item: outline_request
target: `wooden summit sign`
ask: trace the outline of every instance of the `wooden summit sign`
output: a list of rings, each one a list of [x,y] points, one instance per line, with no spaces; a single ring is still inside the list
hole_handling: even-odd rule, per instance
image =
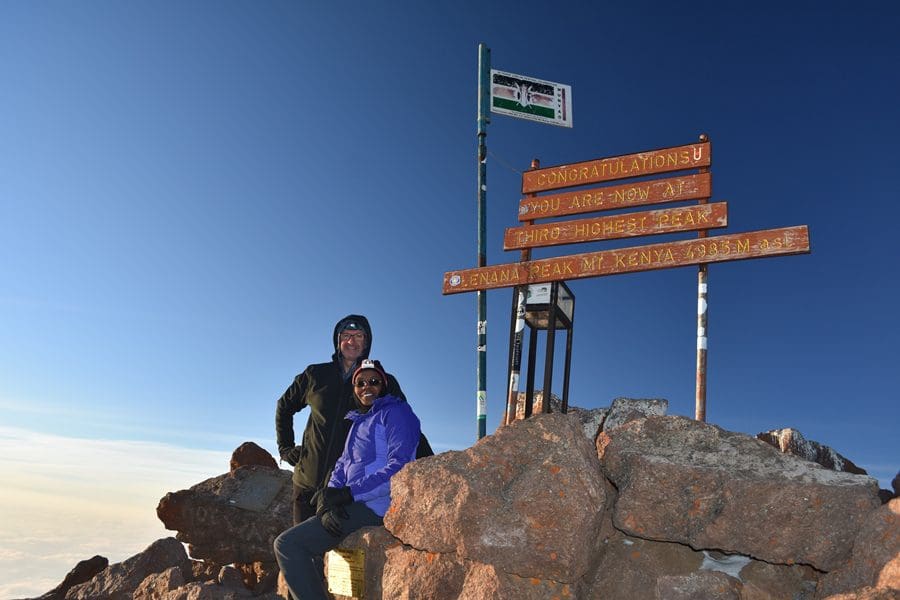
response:
[[[727,206],[725,202],[668,209],[619,214],[618,215],[526,226],[506,229],[504,239],[504,250],[539,247],[667,233],[725,227],[727,223]]]
[[[524,198],[520,202],[518,220],[525,221],[592,212],[690,200],[707,199],[711,194],[711,177],[708,172],[688,176],[654,180],[568,192],[558,194]]]
[[[522,193],[526,194],[615,180],[703,167],[708,167],[711,163],[709,141],[682,146],[588,161],[533,170],[523,173],[522,184]]]
[[[810,251],[807,225],[757,231],[641,246],[592,252],[567,256],[447,272],[443,281],[443,294],[449,294],[556,281],[602,276],[727,261],[806,253]]]

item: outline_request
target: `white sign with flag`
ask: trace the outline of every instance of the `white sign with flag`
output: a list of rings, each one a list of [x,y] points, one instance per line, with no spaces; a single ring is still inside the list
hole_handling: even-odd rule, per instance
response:
[[[571,86],[528,77],[492,69],[490,86],[491,102],[491,112],[559,126],[572,127],[572,101]]]

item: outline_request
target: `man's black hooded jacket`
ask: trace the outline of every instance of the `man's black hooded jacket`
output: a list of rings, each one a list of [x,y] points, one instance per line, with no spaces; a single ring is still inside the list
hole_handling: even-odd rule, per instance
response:
[[[276,436],[279,453],[283,455],[295,446],[293,416],[305,407],[310,407],[310,414],[303,436],[299,459],[295,467],[292,480],[296,486],[309,490],[321,488],[327,483],[326,478],[342,452],[351,422],[345,419],[347,412],[354,408],[352,381],[342,375],[338,325],[348,319],[353,319],[365,330],[367,343],[351,374],[361,360],[368,357],[372,344],[372,333],[368,320],[362,315],[349,315],[336,323],[333,335],[334,352],[331,362],[312,364],[296,377],[293,382],[279,399],[276,408]],[[406,399],[396,379],[388,373],[387,393]]]

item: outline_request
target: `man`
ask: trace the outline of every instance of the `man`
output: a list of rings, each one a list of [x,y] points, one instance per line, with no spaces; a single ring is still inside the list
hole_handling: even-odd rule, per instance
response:
[[[368,320],[362,315],[348,315],[336,324],[333,335],[334,352],[331,362],[312,364],[296,377],[293,382],[279,399],[276,406],[276,436],[279,453],[282,459],[293,467],[293,521],[295,526],[316,514],[316,506],[311,503],[313,495],[327,484],[329,474],[343,449],[350,424],[344,417],[354,406],[351,376],[363,359],[367,358],[371,349],[372,335]],[[295,446],[293,415],[308,406],[311,412],[303,436],[301,446]],[[397,380],[387,373],[387,393],[405,399]]]

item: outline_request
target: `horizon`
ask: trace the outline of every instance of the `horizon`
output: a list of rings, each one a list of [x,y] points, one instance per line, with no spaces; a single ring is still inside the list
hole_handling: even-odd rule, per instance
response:
[[[7,518],[1,529],[0,577],[19,598],[55,587],[109,525],[111,546],[145,548],[159,529],[142,509],[176,486],[189,486],[246,440],[275,454],[274,403],[305,365],[329,360],[333,325],[346,314],[365,314],[373,328],[373,353],[399,381],[435,450],[464,449],[476,441],[476,294],[441,295],[444,273],[476,267],[476,132],[477,44],[489,45],[492,69],[572,86],[572,129],[492,114],[487,130],[487,266],[516,263],[519,252],[503,250],[504,229],[516,226],[524,172],[536,157],[546,167],[687,145],[708,134],[712,150],[712,202],[728,202],[728,225],[711,236],[808,225],[811,253],[709,266],[707,423],[750,435],[787,426],[851,459],[886,487],[900,468],[898,352],[900,329],[895,307],[900,286],[889,225],[900,215],[897,114],[900,7],[883,3],[727,6],[707,1],[679,7],[656,1],[635,6],[572,3],[549,11],[536,1],[423,5],[403,0],[385,7],[282,2],[150,4],[10,1],[0,5],[0,150],[4,264],[0,287],[0,401]],[[609,406],[615,397],[665,398],[671,415],[693,416],[697,336],[697,268],[680,268],[576,280],[570,403],[586,409]],[[496,430],[505,409],[511,290],[487,291],[487,434]],[[686,233],[535,249],[535,259],[690,239],[698,234]],[[112,474],[134,493],[135,506],[106,486]],[[552,392],[560,396],[562,381],[560,332]],[[28,576],[53,585],[37,591],[18,568],[42,564]],[[294,418],[298,440],[306,410]],[[32,529],[25,549],[15,540]]]

